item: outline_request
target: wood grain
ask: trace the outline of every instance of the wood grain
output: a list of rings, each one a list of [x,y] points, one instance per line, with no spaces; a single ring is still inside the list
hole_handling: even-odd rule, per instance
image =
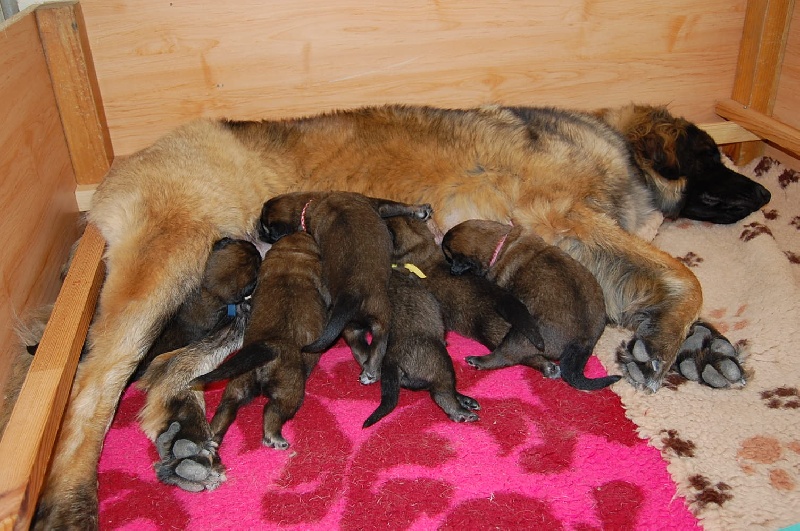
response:
[[[800,155],[800,129],[792,127],[762,113],[747,107],[733,100],[726,100],[718,103],[716,107],[717,113],[724,118],[732,120],[765,140],[769,141],[797,156]]]
[[[12,328],[16,320],[25,316],[27,310],[55,300],[60,284],[59,271],[79,233],[77,224],[78,210],[75,198],[75,179],[34,17],[29,9],[6,22],[1,29],[0,78],[0,181],[0,237],[4,246],[0,263],[0,341],[0,387],[4,387],[12,360],[19,354],[18,341]]]
[[[4,527],[27,529],[32,517],[60,423],[69,394],[79,357],[94,310],[104,275],[102,256],[106,243],[93,225],[89,225],[82,237],[55,305],[54,310],[20,393],[0,445],[0,521]]]
[[[773,117],[793,127],[800,128],[800,9],[795,9],[793,15],[781,69],[781,75],[773,111]]]
[[[645,0],[634,5],[625,0],[580,0],[515,2],[511,0],[445,2],[380,0],[366,4],[352,0],[336,0],[325,3],[309,0],[248,1],[223,3],[199,0],[190,3],[149,0],[83,0],[82,5],[115,152],[126,155],[143,147],[178,124],[195,117],[272,118],[303,115],[336,108],[399,102],[453,106],[469,106],[493,102],[534,105],[557,105],[583,109],[637,102],[666,104],[693,121],[714,121],[713,102],[730,94],[747,0],[710,0],[706,2]]]
[[[99,183],[105,175],[113,158],[113,151],[107,129],[102,101],[96,79],[91,55],[80,6],[77,2],[63,2],[43,5],[35,11],[40,34],[55,92],[77,182],[81,184]]]

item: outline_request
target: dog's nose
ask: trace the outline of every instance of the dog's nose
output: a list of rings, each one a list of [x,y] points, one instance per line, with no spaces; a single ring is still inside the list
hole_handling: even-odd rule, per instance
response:
[[[759,201],[761,201],[761,206],[765,205],[769,203],[771,199],[771,193],[763,186],[759,185],[759,187],[756,191],[756,195]]]

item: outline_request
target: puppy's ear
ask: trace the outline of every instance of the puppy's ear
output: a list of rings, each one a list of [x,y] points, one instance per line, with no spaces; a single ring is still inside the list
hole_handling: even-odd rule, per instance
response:
[[[480,269],[475,265],[474,261],[462,256],[454,255],[450,261],[450,271],[452,275],[462,275],[469,272],[480,274]]]

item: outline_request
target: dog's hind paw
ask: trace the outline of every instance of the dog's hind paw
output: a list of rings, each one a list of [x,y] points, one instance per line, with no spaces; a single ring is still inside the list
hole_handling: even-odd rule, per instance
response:
[[[456,397],[458,401],[462,407],[468,410],[476,411],[481,409],[479,403],[474,399],[468,396],[456,392]]]
[[[420,206],[416,211],[414,215],[417,219],[424,221],[428,220],[432,217],[433,213],[433,209],[431,205],[426,203]]]
[[[673,368],[685,378],[716,388],[742,387],[745,383],[745,373],[738,360],[739,355],[735,347],[711,325],[702,321],[696,321],[692,327],[690,334],[682,344]]]
[[[210,440],[199,444],[190,440],[177,437],[180,431],[180,423],[172,422],[167,430],[159,435],[156,440],[156,445],[161,461],[155,464],[156,477],[163,483],[177,486],[184,490],[192,492],[200,492],[204,490],[213,490],[226,480],[224,468],[217,458],[217,443]]]
[[[644,343],[641,339],[635,337],[626,344],[624,343],[617,349],[617,359],[621,369],[627,380],[637,388],[649,392],[655,392],[660,388],[663,375],[661,374],[663,365],[661,361],[655,358],[651,358]]]
[[[267,447],[273,448],[279,450],[287,450],[291,444],[280,434],[272,434],[270,435],[265,435],[262,440],[262,444]]]

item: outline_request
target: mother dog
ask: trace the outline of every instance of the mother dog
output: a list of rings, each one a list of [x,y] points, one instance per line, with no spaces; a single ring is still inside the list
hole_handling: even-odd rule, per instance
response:
[[[677,358],[696,360],[696,375],[713,374],[704,382],[722,386],[741,382],[742,372],[718,369],[734,351],[715,331],[706,341],[692,339],[703,300],[699,283],[686,266],[633,235],[652,212],[720,223],[735,222],[770,201],[769,193],[758,184],[724,167],[712,138],[692,124],[657,107],[631,105],[590,114],[551,109],[491,107],[471,110],[447,110],[424,107],[387,106],[332,113],[298,120],[254,122],[196,121],[172,132],[148,148],[116,163],[95,194],[90,217],[107,241],[107,275],[89,340],[90,350],[79,368],[42,501],[37,525],[44,528],[63,526],[87,529],[97,525],[96,466],[103,439],[126,381],[168,318],[198,283],[212,243],[223,237],[256,237],[256,221],[264,201],[283,192],[305,190],[346,190],[408,203],[432,203],[435,221],[442,231],[473,217],[521,224],[566,251],[593,272],[603,288],[609,320],[634,330],[634,337],[621,353],[623,370],[635,386],[655,392]]]

